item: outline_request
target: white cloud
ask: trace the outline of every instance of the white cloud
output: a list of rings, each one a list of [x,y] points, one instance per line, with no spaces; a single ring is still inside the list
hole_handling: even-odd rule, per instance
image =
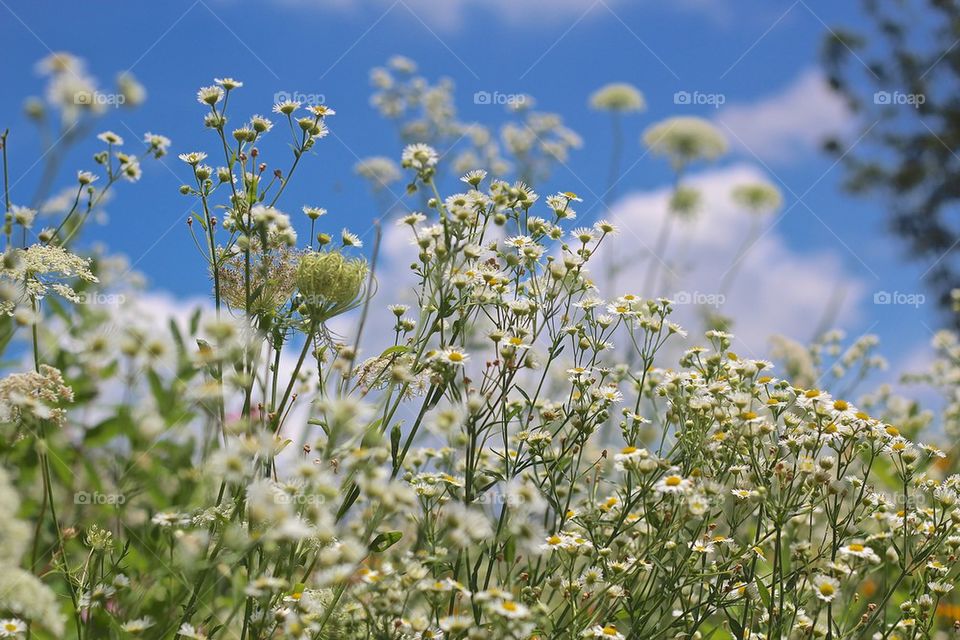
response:
[[[784,162],[801,158],[803,152],[815,149],[827,136],[850,132],[855,118],[842,99],[830,89],[822,73],[815,69],[807,69],[781,91],[753,103],[733,104],[721,110],[716,119],[721,128],[730,136],[731,142],[749,155],[755,154],[765,162]]]
[[[560,21],[570,22],[600,16],[607,16],[619,6],[629,4],[626,0],[400,0],[297,0],[277,0],[286,5],[303,6],[357,13],[365,9],[372,9],[377,12],[414,13],[417,19],[431,27],[448,31],[458,29],[472,14],[492,16],[512,26],[527,28],[555,24]],[[715,17],[726,4],[726,0],[678,0],[674,6]]]
[[[765,219],[763,229],[743,258],[727,292],[721,292],[721,284],[738,251],[750,233],[751,217],[733,202],[730,195],[733,186],[770,179],[752,166],[742,164],[727,168],[707,171],[691,177],[686,184],[700,189],[704,208],[693,221],[675,223],[664,257],[669,269],[659,268],[669,275],[657,294],[677,299],[684,293],[704,299],[723,293],[724,303],[719,311],[734,318],[734,331],[745,355],[762,358],[769,350],[769,336],[781,333],[806,343],[829,306],[832,296],[839,286],[846,292],[845,302],[837,313],[836,324],[842,326],[855,320],[857,303],[862,295],[864,284],[845,271],[840,258],[828,251],[800,252],[788,246],[779,228],[770,226],[774,219]],[[637,260],[617,278],[619,293],[631,291],[643,295],[652,293],[639,291],[646,280],[650,251],[654,248],[672,189],[665,187],[654,191],[635,193],[625,197],[613,207],[613,222],[622,229],[617,241],[618,255],[637,255]],[[701,306],[677,305],[676,318],[690,330],[691,338],[699,342]]]

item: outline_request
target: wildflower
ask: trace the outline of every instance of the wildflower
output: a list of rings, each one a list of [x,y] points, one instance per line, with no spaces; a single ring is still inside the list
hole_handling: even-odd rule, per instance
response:
[[[243,86],[243,83],[230,77],[224,78],[215,78],[214,81],[217,85],[222,86],[224,90],[229,91],[233,89],[239,88]]]
[[[295,280],[300,253],[284,247],[271,251],[263,251],[259,239],[250,244],[251,268],[249,276],[249,297],[247,285],[246,257],[243,251],[221,252],[219,273],[220,277],[221,295],[231,308],[242,310],[258,315],[271,315],[282,305],[289,300],[296,286]]]
[[[530,246],[534,244],[534,240],[530,237],[525,235],[520,235],[511,237],[504,241],[505,245],[513,248],[522,249]]]
[[[927,583],[928,588],[934,593],[941,597],[942,597],[948,594],[953,590],[954,586],[955,585],[943,582],[932,581]]]
[[[253,115],[250,120],[250,127],[258,134],[268,133],[273,127],[272,121],[261,115]]]
[[[676,165],[681,167],[697,160],[713,160],[727,152],[727,142],[723,135],[708,121],[695,117],[673,117],[650,126],[643,134],[643,140],[653,153],[669,157]]]
[[[503,600],[492,606],[492,611],[498,615],[511,619],[521,619],[527,617],[530,613],[528,608],[523,605],[512,600]]]
[[[439,623],[440,629],[448,633],[455,634],[459,634],[467,631],[473,626],[473,618],[468,616],[460,615],[453,615],[440,618]]]
[[[469,359],[469,354],[459,348],[453,347],[449,347],[442,350],[437,356],[439,360],[456,366],[463,366]]]
[[[872,562],[880,562],[880,559],[872,549],[860,543],[850,543],[839,548],[839,551],[842,555],[852,557],[868,560]]]
[[[540,546],[540,550],[545,551],[561,550],[568,551],[574,551],[592,549],[593,545],[590,541],[584,538],[570,533],[561,532],[547,537],[545,542]]]
[[[483,170],[472,170],[461,176],[460,180],[465,183],[470,185],[476,188],[485,178],[487,176],[487,172]]]
[[[16,422],[31,417],[37,420],[45,420],[62,427],[66,417],[66,412],[62,405],[72,402],[74,397],[72,389],[66,385],[59,370],[49,365],[40,365],[38,372],[12,373],[0,381],[0,422]]]
[[[289,116],[300,108],[301,104],[298,102],[289,99],[275,104],[272,111],[275,113]]]
[[[97,138],[108,145],[119,146],[123,145],[124,142],[122,137],[111,131],[106,131],[97,135]]]
[[[323,118],[324,117],[336,115],[336,111],[332,108],[326,105],[312,105],[306,108],[316,116]]]
[[[689,218],[695,214],[699,209],[701,205],[701,193],[698,189],[682,185],[674,190],[669,203],[669,208],[670,212],[684,218]]]
[[[642,111],[646,106],[644,96],[637,88],[627,83],[610,83],[597,90],[590,98],[590,106],[596,109],[617,112],[629,112]]]
[[[902,457],[909,454],[913,451],[913,444],[901,436],[896,436],[891,438],[884,448],[885,452],[892,456]]]
[[[404,148],[402,155],[402,162],[404,167],[413,168],[421,171],[435,166],[438,160],[438,154],[433,148],[425,144],[412,144]]]
[[[461,592],[469,594],[465,586],[459,582],[448,577],[442,580],[431,581],[427,581],[421,584],[422,588],[437,593]]]
[[[207,154],[203,152],[192,152],[188,153],[179,154],[179,159],[188,164],[194,166],[198,165],[201,162],[207,157]]]
[[[219,86],[212,85],[212,86],[203,87],[197,91],[197,100],[202,104],[206,104],[212,107],[218,103],[223,98],[224,90]]]
[[[327,319],[332,314],[338,314],[349,309],[359,301],[368,271],[366,261],[346,258],[343,254],[337,251],[305,253],[300,259],[295,278],[298,289],[305,298],[312,309],[323,310],[322,315]]]
[[[398,220],[398,224],[403,225],[407,225],[413,227],[418,224],[422,223],[427,217],[420,213],[412,213],[404,216]]]
[[[816,595],[820,600],[827,602],[832,602],[837,595],[840,588],[839,581],[834,578],[821,574],[813,578],[812,584]]]
[[[606,220],[599,220],[594,224],[594,228],[601,232],[602,234],[607,235],[612,235],[618,233],[618,228],[608,221]]]
[[[125,622],[121,627],[125,631],[133,635],[136,635],[145,631],[155,624],[149,616]]]
[[[612,625],[600,626],[602,625],[596,625],[585,630],[581,635],[582,637],[589,638],[601,638],[607,640],[624,640],[625,636],[619,632],[616,626]]]
[[[159,512],[152,517],[151,521],[152,523],[161,527],[169,527],[182,526],[189,523],[189,518],[186,518],[183,514],[172,512]]]
[[[349,246],[359,248],[363,246],[363,244],[359,237],[355,234],[350,232],[346,229],[342,229],[341,236],[343,246]]]
[[[572,231],[571,235],[584,245],[596,239],[593,228],[577,228]]]
[[[39,73],[48,74],[77,73],[82,73],[85,69],[85,65],[83,60],[68,52],[61,51],[59,52],[52,52],[37,63],[36,68]]]
[[[124,154],[118,154],[118,158],[120,161],[120,173],[125,179],[131,182],[135,182],[139,180],[142,174],[141,168],[138,160],[135,156]]]
[[[734,188],[732,196],[734,201],[752,213],[761,214],[771,213],[782,207],[783,199],[780,190],[771,184],[762,182],[741,185]]]
[[[684,493],[690,489],[692,485],[691,481],[679,475],[673,474],[662,477],[653,487],[658,493],[665,494],[677,494]]]
[[[6,619],[0,620],[0,637],[4,637],[15,638],[26,633],[27,625],[22,621],[15,618]]]
[[[171,144],[171,140],[165,136],[148,132],[144,136],[144,141],[148,146],[148,151],[154,155],[154,157],[159,158],[166,155],[168,148]]]
[[[11,205],[10,210],[10,214],[16,224],[26,228],[30,228],[38,212],[34,209],[17,205]]]
[[[77,171],[77,180],[80,185],[85,186],[91,184],[97,180],[98,176],[88,171]]]
[[[207,635],[198,630],[192,624],[184,623],[178,628],[178,634],[183,637],[195,640],[207,640]]]
[[[613,385],[607,385],[602,387],[597,391],[597,395],[603,400],[610,403],[620,403],[623,399],[623,394]]]
[[[704,555],[708,555],[714,553],[715,547],[712,542],[696,540],[689,543],[689,547],[693,553]]]

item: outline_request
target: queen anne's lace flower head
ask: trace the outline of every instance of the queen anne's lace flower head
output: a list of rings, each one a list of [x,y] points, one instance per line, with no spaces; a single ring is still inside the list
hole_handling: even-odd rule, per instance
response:
[[[627,83],[612,83],[599,88],[590,98],[590,104],[594,109],[618,112],[630,112],[641,111],[647,106],[642,93],[635,87]]]
[[[654,154],[666,156],[678,167],[683,167],[697,160],[715,160],[726,153],[728,146],[727,140],[717,128],[705,119],[695,117],[686,116],[669,118],[647,128],[643,135],[643,141]]]
[[[57,245],[43,244],[35,244],[23,250],[17,250],[14,255],[13,265],[4,267],[0,272],[0,280],[5,280],[13,284],[18,294],[14,299],[0,301],[0,311],[11,315],[18,305],[29,299],[40,300],[52,291],[72,302],[80,302],[81,298],[71,285],[72,280],[78,280],[89,283],[97,283],[98,279],[90,269],[90,260],[74,254]]]

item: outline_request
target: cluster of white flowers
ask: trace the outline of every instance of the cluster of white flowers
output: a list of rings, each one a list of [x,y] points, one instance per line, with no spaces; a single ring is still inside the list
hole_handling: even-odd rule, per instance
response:
[[[504,108],[517,119],[504,124],[497,131],[476,122],[463,122],[458,117],[451,80],[443,79],[433,85],[426,77],[417,75],[417,66],[413,61],[396,55],[383,67],[375,68],[371,73],[371,82],[375,91],[371,102],[384,117],[397,122],[404,142],[428,144],[451,154],[450,168],[459,173],[480,169],[500,178],[511,172],[528,181],[546,179],[557,164],[566,162],[570,151],[583,145],[580,136],[566,126],[559,114],[537,111],[533,97],[522,94],[504,95]],[[357,167],[358,172],[368,178],[375,190],[398,178],[394,168],[381,157],[363,160]],[[492,95],[481,92],[474,97],[478,104],[492,103]]]
[[[949,454],[917,438],[932,418],[883,389],[856,402],[845,399],[869,371],[884,366],[872,336],[845,346],[843,335],[829,332],[809,348],[780,338],[772,351],[785,367],[732,352],[733,334],[715,328],[692,336],[671,320],[673,302],[636,289],[602,298],[590,273],[616,229],[609,221],[577,219],[581,198],[571,192],[539,194],[528,179],[503,179],[504,168],[479,161],[446,194],[446,163],[432,141],[459,132],[448,87],[418,80],[413,62],[398,57],[374,74],[375,104],[412,138],[396,160],[374,156],[355,167],[379,191],[405,174],[422,207],[395,220],[414,248],[412,302],[384,309],[386,347],[369,354],[361,337],[369,315],[377,313],[375,261],[351,255],[364,243],[349,230],[326,234],[322,206],[289,207],[279,201],[308,151],[326,135],[331,108],[281,101],[273,109],[291,133],[288,168],[271,170],[265,157],[272,121],[256,114],[228,132],[226,106],[243,82],[223,77],[196,94],[213,142],[207,150],[179,154],[189,181],[180,189],[199,203],[189,228],[212,288],[213,309],[162,325],[90,305],[77,305],[58,322],[38,306],[51,290],[76,301],[80,287],[111,281],[107,261],[85,259],[66,250],[69,224],[33,246],[8,245],[2,275],[19,293],[4,310],[14,315],[29,302],[34,371],[0,378],[0,424],[4,431],[0,477],[0,637],[157,638],[435,639],[628,638],[921,638],[951,627],[952,588],[960,569],[960,477]],[[646,141],[682,169],[723,152],[726,142],[704,122],[685,119],[653,126]],[[551,115],[522,110],[525,125],[504,131],[504,145],[519,164],[539,152],[560,159],[576,139]],[[933,376],[951,397],[947,423],[957,422],[957,337],[942,333]],[[775,188],[762,184],[739,186],[734,199],[751,213],[769,213],[782,203]],[[136,159],[118,153],[121,137],[106,131],[100,161],[109,184],[131,171]],[[594,107],[621,113],[643,108],[641,93],[615,84],[593,96]],[[333,333],[331,319],[358,308],[352,342]],[[310,241],[302,241],[285,211],[302,210]],[[678,189],[673,212],[691,212],[697,198]],[[171,141],[148,133],[148,153],[166,154]],[[28,228],[34,214],[16,208],[8,224]],[[77,199],[86,194],[97,175],[81,172]]]

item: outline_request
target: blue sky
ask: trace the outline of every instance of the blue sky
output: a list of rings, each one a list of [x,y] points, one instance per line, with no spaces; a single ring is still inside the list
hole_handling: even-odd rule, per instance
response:
[[[698,115],[718,121],[731,138],[735,152],[707,172],[758,172],[784,190],[786,209],[769,234],[779,242],[768,250],[789,253],[796,267],[781,287],[821,292],[832,285],[807,280],[836,278],[856,285],[841,322],[851,335],[877,333],[894,365],[916,359],[940,320],[931,302],[919,307],[871,304],[874,291],[923,292],[921,277],[930,265],[905,262],[901,247],[886,233],[879,203],[852,198],[840,192],[841,169],[815,147],[822,126],[842,128],[855,141],[861,128],[824,90],[817,70],[819,49],[829,26],[857,24],[856,3],[773,0],[687,0],[670,4],[630,0],[260,0],[166,0],[162,2],[69,2],[0,0],[0,41],[4,42],[0,128],[9,126],[14,201],[28,199],[40,171],[34,165],[41,143],[21,112],[21,98],[42,90],[33,64],[52,50],[68,50],[86,59],[90,72],[108,86],[116,72],[130,69],[148,89],[148,101],[136,111],[120,109],[107,113],[101,124],[133,141],[147,129],[173,138],[173,154],[160,163],[144,162],[144,179],[137,185],[121,185],[109,209],[111,222],[88,237],[128,255],[154,286],[180,296],[203,295],[208,284],[195,275],[201,264],[183,225],[191,203],[176,192],[189,173],[175,153],[214,148],[194,95],[197,88],[227,74],[245,81],[245,87],[232,99],[234,114],[268,113],[276,92],[321,93],[339,113],[329,122],[334,134],[321,142],[284,198],[291,213],[308,203],[328,208],[330,226],[366,230],[377,209],[365,186],[351,171],[357,158],[375,154],[399,156],[400,144],[393,130],[370,106],[369,69],[397,53],[416,59],[424,76],[453,78],[462,118],[494,125],[504,117],[499,107],[473,104],[475,91],[532,94],[541,109],[558,112],[586,142],[540,191],[574,190],[587,199],[604,191],[610,142],[609,121],[587,107],[587,95],[610,80],[632,82],[645,93],[649,110],[626,121],[625,168],[643,156],[638,136],[648,124],[672,115]],[[665,162],[646,157],[623,177],[620,196],[655,192],[671,179]],[[673,94],[680,91],[723,94],[723,107],[676,105]],[[816,318],[799,306],[782,330],[795,334],[816,324]],[[69,169],[87,167],[94,144],[79,147],[63,165]],[[760,315],[780,301],[759,297],[739,308]],[[620,215],[642,226],[629,230],[634,239],[652,236],[643,216]]]

